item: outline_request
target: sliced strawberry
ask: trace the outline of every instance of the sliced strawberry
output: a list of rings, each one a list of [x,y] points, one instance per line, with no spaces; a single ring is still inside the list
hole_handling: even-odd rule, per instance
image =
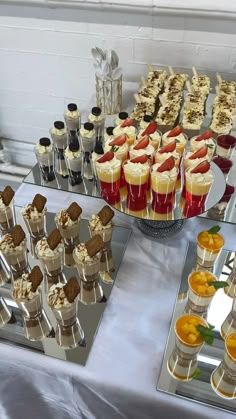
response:
[[[141,155],[143,156],[139,156],[130,160],[132,163],[141,163],[143,164],[147,162],[148,160],[148,159],[147,155]]]
[[[212,132],[208,130],[208,131],[205,132],[196,138],[195,141],[198,141],[196,142],[212,138],[213,133]]]
[[[175,128],[171,130],[167,136],[168,138],[177,136],[183,132],[183,128],[180,126],[176,126]]]
[[[210,163],[206,160],[202,162],[193,169],[192,168],[191,173],[199,173],[203,174],[207,172],[208,170],[209,172],[210,167]]]
[[[149,140],[148,136],[146,136],[142,138],[133,148],[135,150],[145,149],[149,144]]]
[[[156,122],[155,121],[151,121],[153,122],[150,122],[146,129],[142,132],[141,136],[144,136],[154,134],[152,133],[156,132],[158,126]]]
[[[109,151],[106,153],[96,161],[99,163],[103,163],[109,161],[111,161],[114,157],[114,153],[110,151]]]
[[[166,160],[158,167],[157,172],[161,172],[168,171],[172,170],[175,166],[175,160],[172,156],[170,157]]]
[[[173,141],[171,142],[165,146],[163,147],[159,150],[157,151],[161,154],[165,153],[174,152],[176,148],[176,141]]]
[[[117,137],[109,143],[109,146],[113,146],[113,145],[121,147],[119,146],[122,146],[127,140],[127,138],[125,134],[123,134]]]
[[[123,128],[128,127],[133,125],[134,121],[132,119],[128,118],[121,124],[122,129]]]
[[[206,156],[208,151],[208,150],[207,146],[203,146],[194,153],[189,157],[189,160],[193,160],[197,158],[202,158]]]

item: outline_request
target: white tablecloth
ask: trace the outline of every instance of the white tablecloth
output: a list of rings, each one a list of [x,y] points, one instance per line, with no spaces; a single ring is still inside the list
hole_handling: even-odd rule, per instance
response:
[[[183,229],[174,237],[157,242],[145,237],[134,225],[131,218],[118,214],[115,220],[117,224],[125,224],[133,228],[133,232],[93,346],[85,367],[47,357],[27,350],[0,344],[0,419],[121,419],[175,418],[188,419],[209,418],[220,419],[234,416],[216,409],[156,391],[156,387],[160,371],[174,305],[183,266],[187,241],[194,240],[198,231],[215,224],[215,222],[199,218],[186,221]],[[83,214],[85,218],[102,206],[102,201],[67,193],[46,189],[42,192],[48,197],[47,207],[51,211],[68,206],[69,200],[77,200],[83,208]],[[34,194],[43,188],[26,185],[22,185],[17,193],[16,204],[23,205],[31,201]],[[222,232],[226,239],[226,248],[236,249],[236,227],[229,224],[222,224]]]

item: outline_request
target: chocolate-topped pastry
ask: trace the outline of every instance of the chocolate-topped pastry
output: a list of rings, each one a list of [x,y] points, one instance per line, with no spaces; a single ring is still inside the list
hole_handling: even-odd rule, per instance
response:
[[[11,235],[13,242],[14,246],[16,247],[18,246],[24,241],[25,237],[25,233],[21,226],[20,225],[16,225],[16,226],[12,228]]]
[[[80,287],[78,282],[75,276],[71,277],[63,288],[67,299],[70,303],[73,303],[80,291]]]
[[[47,201],[47,198],[40,194],[36,194],[32,202],[32,206],[37,208],[38,212],[42,213],[42,212],[44,209],[45,205]]]
[[[103,225],[104,226],[105,226],[111,221],[114,216],[114,211],[107,205],[100,210],[98,214],[97,214],[101,221]]]
[[[62,239],[62,237],[59,230],[56,227],[50,234],[47,239],[47,242],[51,250],[53,250],[58,246]]]
[[[102,239],[99,235],[95,235],[95,236],[85,243],[85,246],[87,250],[89,256],[92,257],[93,257],[98,253],[104,248],[104,243]]]
[[[80,206],[75,202],[74,202],[72,203],[71,203],[67,210],[67,212],[69,215],[72,221],[76,221],[80,216],[80,215],[82,212],[82,210]]]

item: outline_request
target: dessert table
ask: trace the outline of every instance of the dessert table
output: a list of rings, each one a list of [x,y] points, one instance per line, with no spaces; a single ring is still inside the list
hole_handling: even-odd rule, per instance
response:
[[[222,418],[222,411],[156,391],[156,387],[160,372],[175,301],[179,285],[188,240],[194,241],[197,233],[201,230],[210,228],[216,222],[202,218],[189,219],[185,222],[182,230],[173,237],[159,241],[152,241],[138,230],[132,218],[116,212],[115,224],[132,226],[133,231],[107,307],[104,313],[103,319],[85,367],[54,359],[1,343],[0,348],[1,361],[0,366],[1,379],[0,384],[0,419],[24,419],[28,417],[54,419],[122,419],[129,418],[142,419],[167,417],[171,419],[177,416],[182,419],[199,418]],[[48,199],[47,207],[49,211],[55,211],[66,206],[75,199],[83,209],[83,217],[87,218],[101,207],[102,200],[60,191],[24,184],[16,192],[16,205],[23,205],[30,202],[35,193],[42,192]],[[236,249],[236,226],[231,224],[218,223],[226,240],[225,248]],[[230,413],[223,412],[224,418],[233,417]]]

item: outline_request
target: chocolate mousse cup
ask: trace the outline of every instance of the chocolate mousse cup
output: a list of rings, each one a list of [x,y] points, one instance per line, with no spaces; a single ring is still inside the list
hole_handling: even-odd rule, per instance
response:
[[[78,185],[82,183],[82,178],[81,174],[82,168],[82,154],[80,154],[79,157],[76,157],[72,159],[68,158],[65,155],[65,160],[69,175],[69,181],[72,187],[73,186]],[[73,153],[79,151],[79,147],[77,143],[73,142],[69,145],[69,150]]]
[[[44,153],[40,153],[36,146],[34,149],[35,153],[42,176],[44,181],[47,182],[53,181],[55,178],[55,172],[54,174],[55,167],[54,150],[52,149]],[[49,138],[44,137],[39,140],[40,145],[45,147],[45,149],[50,146],[51,142]]]

